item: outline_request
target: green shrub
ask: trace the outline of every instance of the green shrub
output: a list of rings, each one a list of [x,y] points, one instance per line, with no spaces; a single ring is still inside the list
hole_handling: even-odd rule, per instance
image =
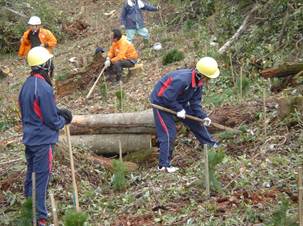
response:
[[[218,164],[222,163],[224,158],[225,158],[225,155],[223,151],[214,151],[210,150],[208,153],[209,171],[210,188],[216,191],[220,191],[221,189],[221,185],[216,174],[216,169]]]
[[[101,96],[105,98],[106,100],[108,91],[107,82],[105,81],[101,83],[100,86],[100,90]]]
[[[71,210],[66,211],[64,218],[64,226],[84,226],[85,223],[88,217],[86,213],[80,212],[75,212],[77,211],[73,209]]]
[[[123,102],[125,98],[125,96],[126,96],[124,91],[122,90],[120,90],[115,93],[116,95],[116,97],[118,101],[117,105],[118,104],[117,108],[118,106],[118,109],[122,110],[123,106]]]
[[[127,172],[127,168],[124,163],[120,160],[113,160],[112,164],[113,166],[113,171],[114,173],[112,179],[112,183],[114,190],[119,191],[123,191],[127,186],[126,176]]]
[[[183,59],[184,59],[184,55],[183,52],[180,51],[176,49],[174,49],[170,51],[162,58],[162,63],[163,65],[167,65],[174,62],[179,61]]]
[[[17,218],[16,223],[16,225],[21,226],[32,226],[32,216],[33,218],[32,211],[32,199],[28,199],[22,204],[20,214]]]
[[[289,202],[287,199],[283,199],[281,203],[278,207],[273,213],[271,221],[269,225],[274,226],[283,226],[281,225],[288,226],[298,226],[298,224],[296,222],[296,220],[289,216],[288,215],[287,213],[290,207],[289,206]]]

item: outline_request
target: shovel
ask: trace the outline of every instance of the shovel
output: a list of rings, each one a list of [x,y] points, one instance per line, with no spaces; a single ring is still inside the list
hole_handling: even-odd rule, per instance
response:
[[[237,133],[241,132],[239,130],[224,126],[220,124],[214,122],[210,123],[215,127],[219,129],[228,131],[236,133]],[[177,113],[176,112],[172,110],[159,105],[153,104],[151,102],[151,106],[154,108],[167,112],[172,114],[177,115]],[[204,120],[200,118],[190,115],[186,114],[186,118],[202,123],[204,123]]]
[[[100,78],[106,68],[105,66],[104,66],[96,80],[91,88],[88,93],[86,97],[86,99],[88,99],[92,93]]]

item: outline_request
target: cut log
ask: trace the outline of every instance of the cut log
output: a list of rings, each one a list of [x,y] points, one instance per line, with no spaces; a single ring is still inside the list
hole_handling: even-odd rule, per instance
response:
[[[141,112],[125,113],[104,114],[86,115],[78,115],[74,116],[70,129],[72,135],[90,134],[155,134],[155,127],[154,123],[153,114],[151,110]]]
[[[151,141],[151,135],[126,134],[101,134],[97,135],[81,135],[71,136],[72,145],[77,146],[85,146],[90,150],[97,154],[108,154],[115,153],[119,154],[119,140],[121,141],[122,149],[123,153],[126,153],[138,151],[148,151],[152,148]]]
[[[153,135],[156,134],[154,120],[152,110],[150,109],[142,112],[124,113],[106,114],[84,115],[75,115],[70,128],[72,135],[95,134],[149,134]],[[248,123],[254,120],[255,115],[254,113],[262,106],[258,103],[248,103],[240,106],[231,106],[229,105],[220,107],[212,110],[210,117],[215,124],[223,125],[222,128],[215,127],[211,125],[208,129],[212,132],[215,132],[225,130],[224,128],[229,127],[233,128],[243,123]]]
[[[97,53],[99,54],[96,54],[93,60],[83,71],[76,73],[70,74],[66,76],[58,77],[55,82],[57,96],[64,96],[72,93],[76,91],[76,90],[83,89],[81,90],[90,89],[86,87],[91,87],[94,81],[100,73],[103,67],[103,66],[105,59],[102,55],[102,53]]]
[[[278,109],[278,114],[279,118],[283,120],[284,119],[294,113],[299,112],[299,113],[303,114],[303,97],[301,96],[290,96],[288,97],[282,97],[277,100],[279,106]]]
[[[285,77],[298,74],[299,72],[303,71],[303,63],[286,63],[277,67],[269,68],[262,71],[260,73],[263,78],[284,77]]]

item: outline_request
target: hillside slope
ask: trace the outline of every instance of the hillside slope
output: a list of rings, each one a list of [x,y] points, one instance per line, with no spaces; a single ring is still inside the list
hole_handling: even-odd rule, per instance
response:
[[[151,34],[151,45],[156,42],[161,42],[163,49],[159,51],[142,47],[142,39],[138,38],[134,42],[139,51],[141,61],[144,65],[144,72],[123,83],[122,88],[126,94],[124,112],[140,111],[149,108],[148,97],[155,82],[167,71],[193,65],[199,57],[206,55],[214,56],[220,64],[221,74],[220,78],[210,83],[205,91],[203,103],[206,110],[211,114],[221,110],[235,117],[244,112],[251,113],[252,117],[247,122],[239,121],[235,124],[242,132],[238,134],[226,132],[216,133],[215,136],[222,144],[221,150],[226,158],[215,167],[216,177],[220,184],[212,190],[210,199],[206,195],[204,185],[204,157],[202,149],[193,136],[180,125],[173,163],[181,168],[180,172],[173,174],[163,174],[156,171],[157,161],[157,151],[142,161],[135,157],[140,167],[137,171],[127,174],[128,188],[122,192],[114,191],[112,184],[112,173],[103,166],[89,160],[90,154],[85,147],[75,147],[75,165],[81,207],[89,216],[88,225],[227,225],[284,225],[298,225],[297,214],[298,203],[297,174],[297,167],[302,164],[303,150],[303,133],[302,112],[294,111],[285,118],[278,118],[277,97],[292,96],[302,96],[298,88],[290,88],[276,95],[270,92],[271,81],[259,79],[259,70],[286,62],[302,62],[303,5],[297,1],[228,1],[224,0],[202,1],[154,1],[155,4],[161,4],[161,11],[144,15]],[[14,225],[23,201],[22,186],[25,169],[24,148],[21,142],[21,131],[17,100],[18,92],[29,71],[28,67],[12,53],[0,55],[0,65],[8,67],[13,75],[1,80],[0,153],[0,225]],[[109,48],[112,27],[119,27],[120,1],[100,0],[71,0],[63,1],[51,0],[49,5],[58,9],[58,15],[63,15],[66,35],[55,50],[56,78],[62,79],[65,75],[83,69],[92,59],[96,46]],[[56,99],[59,105],[71,109],[74,114],[88,114],[121,112],[116,106],[116,93],[122,87],[109,85],[105,97],[102,82],[89,100],[84,99],[89,88]],[[62,223],[64,212],[72,207],[72,191],[68,151],[63,147],[57,147],[54,159],[54,172],[50,187],[54,194],[58,205],[59,217]],[[252,15],[245,31],[231,46],[225,54],[219,54],[218,50],[237,30],[255,4],[259,4],[257,9]],[[163,66],[162,57],[171,49],[177,49],[183,52],[185,56],[184,60]],[[79,30],[67,26],[78,22],[89,25],[87,29]],[[76,59],[76,64],[69,61],[72,57]],[[124,156],[129,160],[134,161],[131,156]]]

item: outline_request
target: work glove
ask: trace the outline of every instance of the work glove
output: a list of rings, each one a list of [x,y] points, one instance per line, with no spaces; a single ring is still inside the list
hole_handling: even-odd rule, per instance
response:
[[[70,124],[72,120],[73,116],[72,118],[72,114],[71,111],[68,110],[64,108],[60,108],[62,109],[58,109],[58,115],[62,116],[65,120],[67,122],[64,124]]]
[[[177,112],[177,117],[184,119],[185,119],[186,115],[186,113],[184,109],[180,110],[182,111]]]
[[[105,69],[106,68],[110,67],[111,63],[110,59],[108,58],[107,58],[104,64]]]
[[[202,123],[206,126],[210,126],[211,124],[211,119],[207,117],[203,119],[204,122]]]

